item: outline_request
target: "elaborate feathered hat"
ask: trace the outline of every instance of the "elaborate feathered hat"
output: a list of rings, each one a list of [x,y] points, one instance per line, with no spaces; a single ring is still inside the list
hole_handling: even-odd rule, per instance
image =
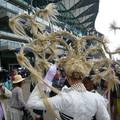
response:
[[[53,87],[49,86],[48,83],[45,82],[42,77],[42,72],[50,66],[49,61],[53,59],[53,60],[57,59],[57,62],[58,66],[63,66],[69,78],[73,73],[73,71],[81,74],[79,75],[83,77],[88,76],[91,70],[94,70],[95,74],[92,79],[97,82],[100,82],[101,78],[107,81],[110,89],[115,85],[113,84],[119,83],[119,81],[115,75],[114,69],[111,67],[113,63],[111,59],[111,55],[116,53],[120,51],[116,51],[112,53],[110,52],[106,46],[106,41],[103,37],[87,36],[78,37],[70,33],[65,31],[61,31],[49,33],[43,33],[44,29],[41,24],[37,21],[36,17],[42,16],[44,18],[50,22],[51,18],[55,18],[55,20],[58,13],[55,8],[56,6],[53,4],[49,4],[46,8],[38,11],[33,15],[23,14],[18,15],[10,19],[10,26],[13,31],[17,34],[21,35],[30,39],[30,42],[23,47],[17,55],[17,57],[19,64],[25,67],[30,71],[34,78],[35,79],[39,81],[41,87],[41,89],[44,83],[47,86],[52,90],[57,93],[59,93],[59,91]],[[24,48],[28,48],[32,49],[32,51],[35,57],[35,67],[33,67],[30,63],[30,62],[25,55],[24,50]],[[56,51],[58,50],[59,46],[61,47],[64,52],[63,53],[62,57],[59,56]],[[94,56],[94,54],[103,54],[98,58],[100,59],[89,59],[89,56]],[[96,42],[96,46],[90,45],[88,48],[87,43],[89,41],[91,41],[91,44],[94,40]],[[47,97],[44,92],[44,90],[40,89],[40,94],[45,98],[47,98]],[[70,44],[68,43],[62,38],[67,37],[67,39],[71,39],[72,42]],[[49,104],[46,99],[45,104],[48,109],[50,109],[51,108]],[[26,33],[26,29],[29,30],[32,35],[30,36]],[[20,19],[25,20],[24,22],[26,23],[23,27],[23,22],[22,23]],[[100,70],[103,66],[105,69],[101,72]],[[108,54],[109,58],[105,56]],[[119,63],[115,62],[115,63],[119,65]],[[53,111],[52,109],[49,111]]]

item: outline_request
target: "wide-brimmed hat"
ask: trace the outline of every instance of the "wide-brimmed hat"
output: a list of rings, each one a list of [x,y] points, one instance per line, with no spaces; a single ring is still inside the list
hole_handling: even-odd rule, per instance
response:
[[[23,77],[20,75],[15,75],[14,78],[13,84],[15,84],[23,81],[25,78],[21,78]]]

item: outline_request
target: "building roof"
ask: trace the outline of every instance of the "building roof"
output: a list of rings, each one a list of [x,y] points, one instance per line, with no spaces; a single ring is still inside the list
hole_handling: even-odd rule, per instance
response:
[[[58,17],[59,21],[57,24],[59,26],[65,28],[65,27],[67,28],[79,30],[91,31],[95,31],[95,21],[99,8],[99,0],[13,0],[8,0],[8,1],[13,3],[14,4],[18,4],[16,5],[20,6],[25,9],[28,8],[28,5],[29,4],[31,4],[31,1],[32,1],[32,5],[35,7],[44,8],[47,4],[52,3],[56,3],[58,7],[58,10],[60,14]],[[23,6],[22,4],[23,2]]]
[[[79,29],[83,28],[82,29],[92,30],[95,29],[94,26],[95,20],[98,12],[99,6],[99,0],[33,0],[33,4],[36,8],[36,6],[41,8],[42,7],[48,4],[49,3],[56,3],[58,7],[58,10],[60,14],[59,17],[58,17],[61,22],[63,22],[63,24],[70,25],[70,26],[75,28]]]

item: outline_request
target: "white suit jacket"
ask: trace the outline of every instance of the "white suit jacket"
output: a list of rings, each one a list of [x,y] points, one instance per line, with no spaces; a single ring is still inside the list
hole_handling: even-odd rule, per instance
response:
[[[51,104],[55,111],[56,110],[57,110],[69,116],[73,117],[73,120],[91,120],[94,115],[96,115],[97,120],[110,120],[110,116],[109,115],[106,107],[106,103],[104,99],[101,95],[94,93],[89,92],[87,91],[83,92],[79,92],[70,88],[65,88],[61,91],[62,92],[54,97],[48,98],[49,103]],[[46,108],[41,97],[40,96],[38,87],[37,85],[31,94],[28,100],[27,105],[29,107],[40,110],[45,110]]]

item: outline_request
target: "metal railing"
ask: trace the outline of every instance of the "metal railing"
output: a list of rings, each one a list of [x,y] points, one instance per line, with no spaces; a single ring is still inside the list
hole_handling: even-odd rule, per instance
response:
[[[10,3],[5,0],[0,0],[0,7],[6,9],[11,12],[15,14],[20,13],[18,12],[23,12],[24,10]]]
[[[26,43],[30,42],[30,38],[24,37],[11,33],[0,31],[0,39],[5,39],[14,41]]]
[[[22,43],[8,40],[0,39],[0,50],[4,50],[7,49],[12,50],[13,49],[20,48],[22,45]]]

